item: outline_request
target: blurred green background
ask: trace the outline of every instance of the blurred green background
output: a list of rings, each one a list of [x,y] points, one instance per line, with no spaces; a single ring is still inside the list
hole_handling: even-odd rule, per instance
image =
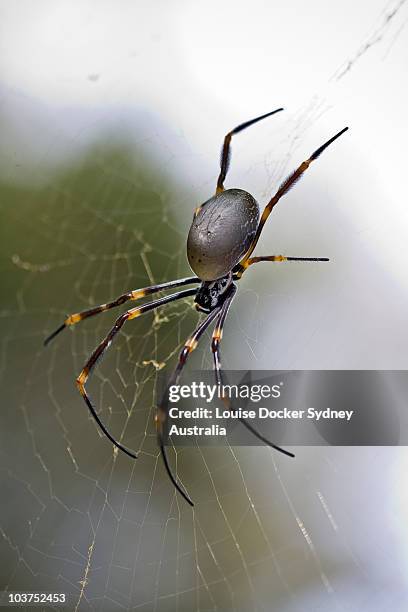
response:
[[[68,330],[45,350],[42,345],[45,335],[60,323],[67,314],[107,300],[125,291],[175,277],[186,270],[186,261],[180,263],[184,245],[162,199],[171,200],[172,184],[161,175],[160,169],[145,160],[143,150],[130,152],[124,143],[101,142],[58,173],[42,187],[1,183],[2,271],[1,331],[2,343],[2,478],[5,489],[2,520],[12,528],[9,536],[16,545],[11,548],[2,540],[2,583],[19,588],[58,590],[57,582],[67,569],[76,589],[83,572],[82,555],[86,555],[92,539],[91,523],[102,521],[105,507],[122,515],[126,498],[131,506],[126,509],[132,522],[146,512],[152,490],[157,451],[152,423],[154,400],[155,364],[166,362],[177,348],[185,323],[194,324],[189,305],[180,304],[129,325],[96,375],[93,395],[103,419],[118,437],[126,424],[124,443],[144,453],[137,463],[136,480],[132,486],[133,462],[114,457],[110,443],[100,439],[74,384],[75,378],[91,351],[107,332],[118,315],[116,311],[88,321],[74,330]],[[38,581],[38,576],[15,573],[20,555],[39,572],[43,563],[49,578]],[[102,492],[112,478],[115,492],[121,491],[120,499],[108,501]],[[81,528],[73,528],[81,518],[92,512]],[[168,496],[169,488],[158,478],[159,486]],[[27,548],[27,538],[31,529],[36,533]],[[51,567],[56,584],[49,582]],[[125,478],[129,486],[121,490]]]

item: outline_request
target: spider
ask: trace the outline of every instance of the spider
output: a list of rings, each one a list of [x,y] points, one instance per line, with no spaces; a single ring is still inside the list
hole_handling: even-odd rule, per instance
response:
[[[113,327],[91,355],[76,380],[77,387],[93,417],[103,432],[116,447],[135,460],[138,456],[117,441],[104,425],[90,400],[85,385],[92,371],[125,323],[143,314],[174,301],[193,296],[196,309],[206,315],[186,341],[180,353],[177,365],[173,372],[155,418],[158,444],[166,471],[175,488],[190,505],[195,505],[176,479],[170,467],[165,449],[164,435],[167,418],[166,399],[169,387],[178,383],[184,366],[190,353],[196,348],[200,338],[210,325],[215,322],[211,345],[213,356],[215,375],[218,384],[222,384],[222,374],[220,356],[220,342],[228,312],[237,290],[235,281],[239,281],[248,267],[259,262],[312,261],[328,261],[328,258],[292,257],[277,255],[251,257],[268,217],[275,206],[299,179],[312,162],[330,145],[346,131],[347,126],[323,144],[290,175],[283,182],[265,207],[259,220],[259,205],[251,194],[241,189],[225,189],[224,184],[229,166],[231,137],[256,123],[284,109],[279,108],[239,125],[226,134],[221,151],[220,168],[215,195],[195,209],[187,241],[187,257],[191,268],[196,275],[128,292],[109,302],[78,313],[69,315],[57,329],[45,339],[44,345],[48,344],[54,337],[67,327],[112,308],[166,290],[187,285],[195,285],[195,287],[179,291],[128,310],[117,319]],[[277,446],[265,438],[245,419],[238,420],[261,441],[286,455],[294,457],[292,453]],[[223,398],[232,411],[227,398]]]

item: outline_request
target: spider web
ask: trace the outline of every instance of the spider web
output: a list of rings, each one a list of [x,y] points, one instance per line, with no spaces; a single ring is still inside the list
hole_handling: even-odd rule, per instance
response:
[[[115,451],[99,431],[76,390],[73,380],[123,308],[109,311],[66,330],[45,350],[41,341],[70,313],[104,302],[128,290],[188,275],[184,240],[198,193],[203,201],[213,189],[214,180],[189,186],[174,179],[174,169],[191,153],[184,142],[175,154],[162,129],[150,116],[138,119],[136,144],[115,126],[115,137],[99,140],[55,173],[49,159],[21,182],[18,159],[6,151],[2,185],[2,278],[0,378],[2,387],[0,553],[1,590],[67,592],[70,610],[210,611],[287,610],[405,610],[408,597],[404,580],[407,558],[401,543],[407,538],[399,523],[407,502],[397,486],[407,458],[401,449],[301,448],[295,463],[266,448],[231,447],[174,449],[169,458],[196,506],[192,509],[176,494],[163,469],[157,447],[153,421],[158,373],[173,366],[181,344],[198,320],[188,299],[126,324],[87,385],[105,424],[125,445],[139,453],[137,462]],[[273,288],[264,280],[265,268],[244,279],[227,325],[223,346],[224,368],[342,367],[351,360],[354,367],[406,367],[404,337],[386,346],[382,356],[372,357],[371,324],[362,322],[353,357],[342,351],[344,330],[350,325],[351,314],[344,309],[344,320],[328,346],[324,340],[338,315],[343,278],[351,279],[351,291],[357,291],[362,268],[350,272],[349,261],[376,237],[381,215],[366,229],[360,224],[336,281],[331,271],[279,268],[273,271]],[[293,166],[299,144],[310,126],[328,111],[327,103],[316,97],[277,136],[277,142],[261,168],[250,166],[243,178],[265,198]],[[310,226],[294,199],[292,216],[276,218],[276,250],[295,255],[325,255],[328,247],[318,215],[325,207],[312,208],[315,221]],[[364,44],[333,74],[334,88],[376,43],[385,40],[387,54],[396,40],[386,35],[391,13],[403,3],[388,6]],[[333,250],[341,260],[348,221],[340,215],[333,218]],[[211,368],[207,335],[187,366]],[[392,291],[395,283],[374,260],[377,284]],[[402,316],[396,308],[393,321],[383,323],[382,338],[395,337],[395,317]],[[264,192],[259,190],[258,177],[263,173]],[[311,243],[323,252],[309,253]],[[286,233],[290,220],[294,221],[290,237]],[[399,36],[401,21],[393,33]]]

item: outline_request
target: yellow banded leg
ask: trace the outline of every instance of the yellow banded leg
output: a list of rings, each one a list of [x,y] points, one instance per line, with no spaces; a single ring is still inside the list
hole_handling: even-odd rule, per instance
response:
[[[178,482],[177,475],[173,475],[167,456],[164,443],[164,435],[168,420],[168,412],[167,399],[169,390],[171,386],[178,384],[182,370],[190,354],[197,346],[201,336],[219,313],[222,307],[217,307],[199,324],[191,335],[186,341],[180,352],[178,363],[171,376],[165,392],[156,414],[155,420],[158,439],[158,443],[165,468],[169,478],[176,489],[191,506],[195,506],[192,501]]]
[[[241,266],[251,255],[258,241],[264,225],[271,212],[282,196],[286,194],[296,182],[300,179],[302,175],[308,168],[312,161],[316,160],[324,150],[345,132],[349,129],[346,127],[330,139],[316,150],[312,154],[308,159],[301,163],[299,167],[288,177],[284,181],[266,206],[262,214],[255,236],[251,245],[244,257],[240,262]]]
[[[217,384],[221,386],[223,383],[219,345],[222,337],[222,332],[228,311],[235,294],[236,288],[234,285],[235,291],[225,300],[213,334],[212,347],[213,354],[215,375]],[[263,436],[244,418],[240,417],[238,420],[256,437],[267,445],[284,454],[291,457],[295,456],[288,451],[272,443]],[[227,410],[233,414],[235,410],[231,403],[230,398],[226,395],[222,394],[221,397]]]
[[[256,123],[274,114],[283,110],[283,108],[280,108],[245,122],[239,125],[229,132],[225,137],[221,154],[220,167],[220,173],[217,182],[216,195],[224,190],[224,186],[223,184],[229,167],[230,159],[230,145],[233,134],[234,135]]]
[[[76,382],[78,389],[94,418],[103,432],[114,445],[132,458],[137,458],[136,455],[125,447],[112,436],[100,419],[86,391],[85,385],[94,367],[111,344],[114,338],[123,326],[125,322],[168,303],[186,297],[191,296],[196,293],[196,289],[194,288],[173,294],[152,302],[130,310],[119,317],[110,331],[104,339],[94,351],[77,378]]]
[[[255,257],[244,260],[236,266],[235,274],[237,278],[241,278],[246,269],[250,266],[256,263],[265,261],[274,262],[300,261],[305,262],[325,262],[329,261],[329,258],[322,258],[300,257],[295,257],[279,255],[275,255],[271,256],[263,256]]]
[[[74,325],[83,320],[115,307],[119,306],[129,301],[135,301],[158,292],[188,284],[195,284],[200,282],[198,277],[188,277],[186,278],[180,279],[131,291],[121,295],[113,301],[76,313],[70,315],[64,320],[63,324],[45,339],[44,345],[46,345],[59,333],[66,327]]]
[[[221,307],[217,307],[199,324],[189,338],[185,342],[179,354],[178,363],[171,376],[161,403],[159,406],[155,419],[158,436],[162,442],[164,424],[167,422],[167,410],[164,405],[167,397],[170,386],[178,384],[179,379],[183,368],[191,352],[194,351],[201,336],[218,314]]]
[[[213,355],[216,381],[218,385],[222,383],[221,376],[221,363],[219,346],[222,338],[224,325],[231,303],[235,296],[237,289],[234,283],[231,288],[231,293],[225,300],[223,304],[213,332],[211,347]]]

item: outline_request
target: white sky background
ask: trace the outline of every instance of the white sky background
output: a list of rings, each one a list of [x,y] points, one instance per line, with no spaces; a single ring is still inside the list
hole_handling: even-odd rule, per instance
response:
[[[331,257],[333,263],[272,271],[263,263],[246,278],[231,315],[229,330],[242,345],[242,353],[231,354],[232,340],[224,346],[226,367],[408,369],[408,248],[408,219],[406,173],[407,130],[408,2],[332,2],[292,0],[285,2],[133,2],[108,0],[93,2],[8,2],[0,1],[0,103],[4,124],[0,146],[2,173],[11,181],[29,177],[40,181],[49,166],[58,166],[115,125],[139,138],[138,112],[147,112],[153,124],[142,126],[143,134],[155,134],[163,128],[163,151],[154,151],[198,199],[180,204],[180,225],[188,228],[193,208],[214,193],[220,147],[224,134],[238,123],[283,105],[287,110],[234,139],[231,169],[226,185],[249,189],[262,204],[283,177],[327,139],[347,124],[351,129],[315,162],[270,220],[257,253]],[[392,525],[405,543],[407,534],[400,529],[407,503],[399,490],[399,473],[405,474],[404,465],[395,463],[395,485],[381,478],[381,461],[377,464],[378,488],[369,489],[378,513],[366,518],[367,532],[355,534],[351,525],[347,539],[360,538],[360,558],[364,558],[364,538],[370,539],[377,525]],[[364,453],[358,458],[360,474],[370,470],[372,455]],[[367,571],[379,576],[383,559],[368,559]],[[382,497],[394,490],[391,523]],[[408,554],[395,543],[390,553],[405,564]],[[350,70],[338,79],[346,61],[353,60]],[[405,586],[397,580],[396,593]],[[343,501],[339,492],[337,510]]]

